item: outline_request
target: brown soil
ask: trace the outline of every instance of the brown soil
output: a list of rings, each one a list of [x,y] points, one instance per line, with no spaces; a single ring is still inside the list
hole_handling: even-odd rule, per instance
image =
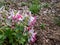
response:
[[[38,16],[37,22],[35,26],[36,31],[38,32],[37,36],[37,40],[35,44],[33,45],[60,45],[60,27],[56,25],[55,24],[53,20],[56,15],[58,15],[59,17],[60,13],[60,6],[59,5],[60,3],[55,4],[57,5],[53,5],[55,6],[51,8],[53,9],[46,8],[42,9],[39,13],[41,14]],[[43,23],[46,25],[44,30],[40,28],[40,24]],[[48,10],[47,13],[44,13],[44,11],[45,11]],[[54,13],[53,11],[54,9]],[[49,13],[49,11],[50,11],[50,12]]]

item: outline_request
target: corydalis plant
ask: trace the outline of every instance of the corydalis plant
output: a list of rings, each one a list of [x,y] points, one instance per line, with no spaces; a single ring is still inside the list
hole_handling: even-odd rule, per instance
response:
[[[2,13],[0,14],[3,15],[3,16],[0,17],[3,18],[3,20],[1,19],[3,21],[3,23],[5,23],[4,27],[2,26],[4,28],[1,28],[2,31],[3,31],[4,34],[1,34],[5,36],[5,38],[3,37],[4,39],[3,39],[3,42],[1,44],[4,44],[5,41],[6,41],[6,45],[12,44],[11,45],[18,45],[19,44],[19,45],[24,45],[29,42],[29,43],[34,43],[36,41],[36,35],[37,33],[34,31],[34,29],[33,29],[34,26],[36,21],[36,16],[34,18],[31,13],[28,9],[22,9],[22,13],[21,10],[10,9],[8,11],[3,8],[1,10]],[[7,11],[3,14],[4,11]],[[4,16],[6,16],[4,17]],[[5,25],[7,25],[5,26]],[[0,39],[2,39],[0,38]],[[4,20],[4,21],[3,20]],[[2,40],[1,40],[2,41]],[[7,44],[8,43],[8,44]]]

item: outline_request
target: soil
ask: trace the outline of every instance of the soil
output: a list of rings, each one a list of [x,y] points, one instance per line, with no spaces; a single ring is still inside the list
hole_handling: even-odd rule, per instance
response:
[[[33,45],[60,45],[60,27],[55,24],[53,19],[54,19],[55,16],[59,16],[60,14],[60,5],[59,7],[60,2],[55,4],[54,5],[52,8],[48,8],[40,9],[42,10],[38,13],[40,13],[38,17],[37,22],[35,26],[35,30],[38,32],[37,36],[37,40],[35,44]],[[40,26],[41,23],[44,23],[45,25],[45,29],[41,29]],[[47,10],[47,11],[46,12],[46,10]],[[44,13],[45,12],[47,13]]]

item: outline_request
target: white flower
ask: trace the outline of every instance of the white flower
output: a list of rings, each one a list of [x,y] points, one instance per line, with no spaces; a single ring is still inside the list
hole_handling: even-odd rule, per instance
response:
[[[33,27],[30,31],[29,29],[29,33],[31,34],[28,40],[30,43],[30,40],[33,44],[36,40],[36,34],[38,33],[34,32],[34,31]]]
[[[30,19],[28,25],[30,26],[34,26],[36,21],[36,17],[32,17],[32,16],[28,19]]]

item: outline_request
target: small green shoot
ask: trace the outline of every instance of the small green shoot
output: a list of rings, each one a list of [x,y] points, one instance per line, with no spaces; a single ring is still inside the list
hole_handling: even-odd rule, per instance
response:
[[[41,29],[45,29],[45,24],[43,23],[40,25]]]

